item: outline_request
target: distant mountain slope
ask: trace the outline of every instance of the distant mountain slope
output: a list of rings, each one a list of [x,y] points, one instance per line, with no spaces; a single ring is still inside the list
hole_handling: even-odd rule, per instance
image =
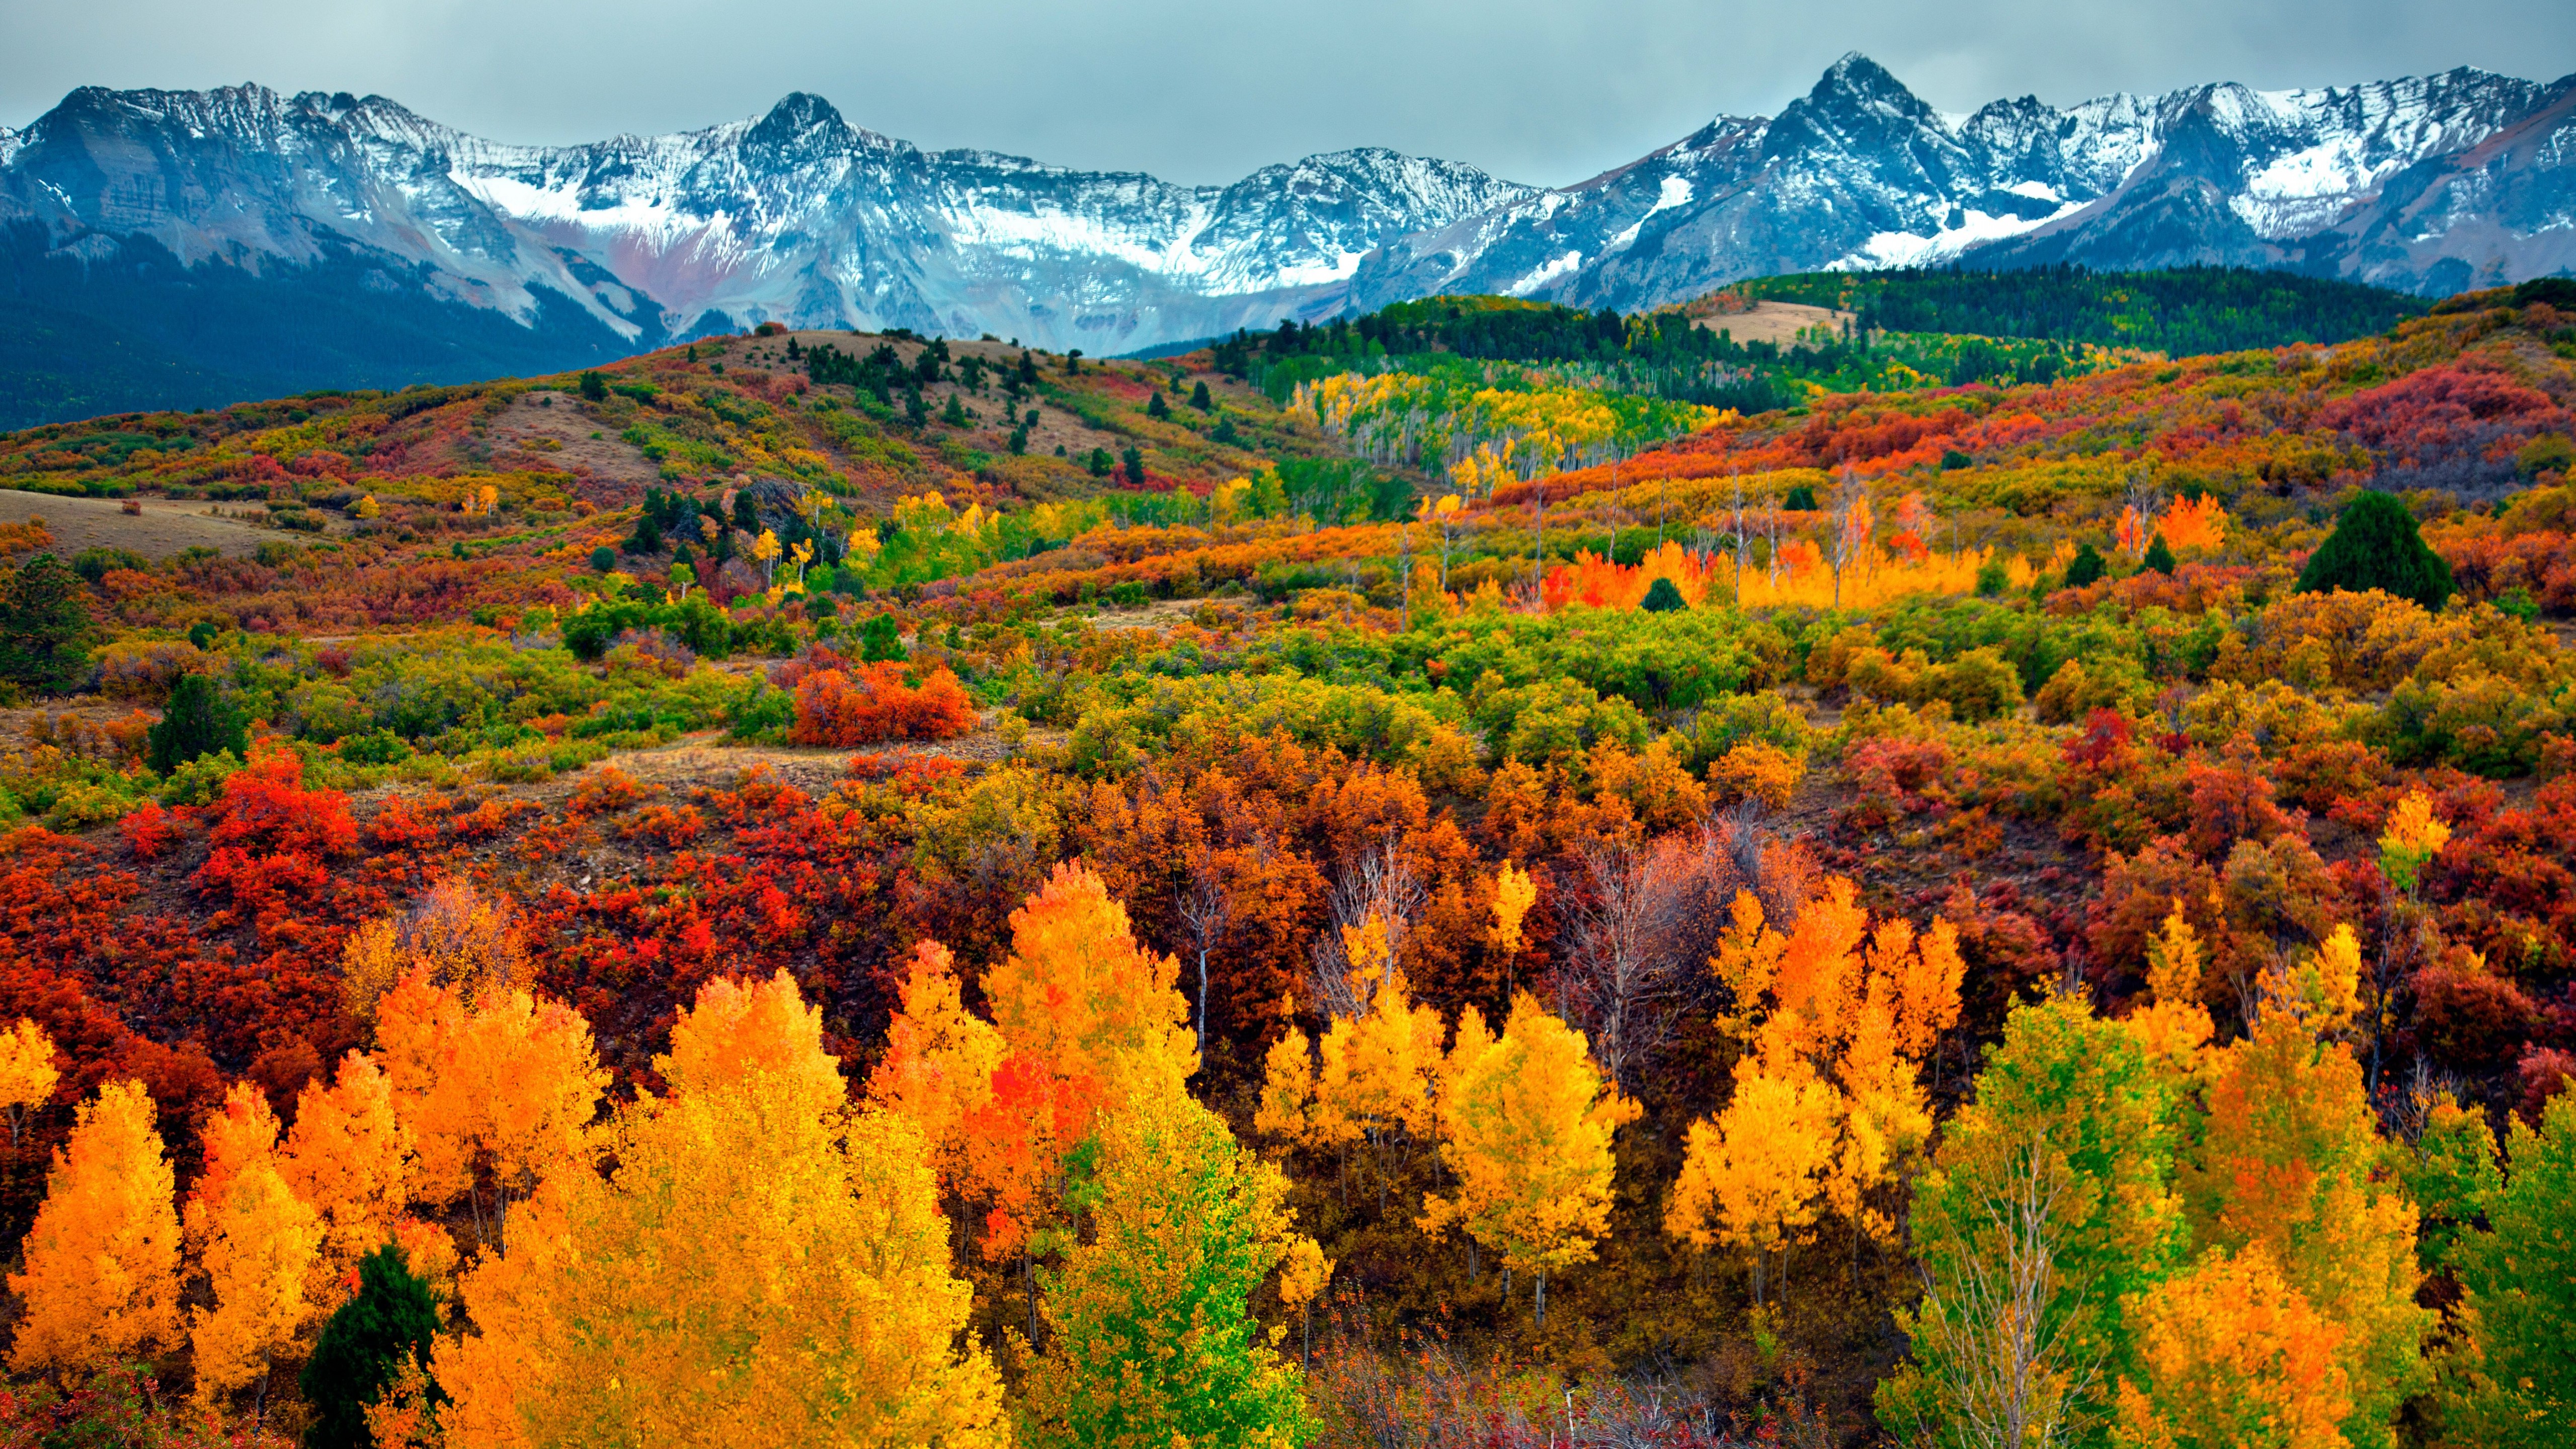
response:
[[[2326,91],[2263,92],[2225,84],[2055,108],[2027,98],[1941,116],[1879,66],[1854,54],[1774,118],[1725,118],[1590,182],[1543,191],[1457,164],[1362,148],[1266,168],[1225,187],[1176,186],[1142,174],[1083,172],[984,151],[933,152],[849,124],[821,98],[792,94],[763,116],[676,135],[543,148],[498,144],[443,127],[383,98],[234,87],[202,92],[79,90],[21,132],[0,128],[0,301],[100,323],[115,345],[29,343],[40,364],[0,389],[0,428],[102,408],[547,371],[772,319],[803,327],[891,327],[1113,354],[1441,293],[1497,293],[1621,311],[1666,304],[1761,274],[1970,263],[2132,269],[2203,263],[2282,268],[2434,295],[2576,268],[2576,78],[2542,84],[2470,70]]]
[[[1931,265],[2021,266],[2067,262],[2116,271],[2207,264],[2279,268],[2437,295],[2576,268],[2576,76],[2545,85],[2474,70],[2320,91],[2257,92],[2238,85],[2205,85],[2154,97],[2115,95],[2060,111],[2029,98],[1991,103],[1968,117],[1943,117],[1866,57],[1849,55],[1775,119],[1722,118],[1685,140],[1578,186],[1544,192],[1387,247],[1362,265],[1352,289],[1364,306],[1439,292],[1493,292],[1624,310],[1681,301],[1733,280],[1773,273]]]

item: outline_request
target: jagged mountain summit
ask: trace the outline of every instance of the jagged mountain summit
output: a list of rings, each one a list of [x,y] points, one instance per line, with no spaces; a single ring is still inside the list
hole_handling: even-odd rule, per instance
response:
[[[1363,148],[1267,167],[1226,187],[1176,186],[1142,174],[1076,171],[986,151],[930,151],[850,124],[822,98],[792,94],[761,117],[686,133],[554,148],[497,144],[444,127],[385,99],[236,87],[203,92],[79,90],[21,132],[0,128],[0,425],[141,406],[562,368],[759,321],[1003,336],[1106,354],[1440,292],[1495,292],[1626,309],[1678,301],[1751,274],[1944,262],[2150,266],[2196,261],[2283,267],[2439,294],[2576,266],[2576,77],[2543,84],[2470,70],[2327,91],[2260,92],[2228,84],[2053,108],[2028,97],[1945,117],[1868,59],[1851,55],[1775,118],[1726,117],[1603,177],[1552,190],[1505,181],[1464,165]]]
[[[1776,118],[1722,118],[1682,141],[1577,186],[1547,191],[1386,247],[1363,263],[1352,284],[1360,305],[1441,292],[1495,292],[1624,309],[1680,301],[1740,277],[1792,271],[1936,264],[2008,266],[2074,262],[2109,270],[2201,263],[2283,268],[2436,295],[2567,271],[2576,264],[2576,76],[2545,85],[2475,70],[2329,90],[2262,92],[2220,83],[2149,97],[2114,95],[2060,111],[2031,98],[1990,103],[1968,117],[1942,116],[1865,56],[1847,55]]]

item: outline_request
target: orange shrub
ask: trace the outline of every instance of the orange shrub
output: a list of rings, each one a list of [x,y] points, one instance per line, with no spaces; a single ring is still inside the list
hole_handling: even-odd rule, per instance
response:
[[[965,734],[975,723],[974,705],[955,676],[942,666],[916,687],[906,683],[901,665],[889,662],[863,666],[854,675],[828,668],[808,674],[796,684],[796,716],[789,738],[796,744],[848,747],[897,740],[937,740]]]

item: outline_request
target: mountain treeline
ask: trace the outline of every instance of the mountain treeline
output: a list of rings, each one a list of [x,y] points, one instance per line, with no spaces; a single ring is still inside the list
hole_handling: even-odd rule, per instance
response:
[[[2273,347],[2299,342],[2333,343],[2379,333],[2429,309],[2425,300],[2385,289],[2279,271],[2198,266],[2147,272],[2101,272],[2069,266],[1999,271],[1909,269],[1874,273],[1815,273],[1767,278],[1743,284],[1738,290],[1760,299],[1828,306],[1855,312],[1870,331],[1962,334],[2148,349],[2176,357]]]

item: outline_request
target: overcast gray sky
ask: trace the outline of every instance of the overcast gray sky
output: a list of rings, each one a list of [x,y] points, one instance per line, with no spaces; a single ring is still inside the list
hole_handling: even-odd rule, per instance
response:
[[[1873,55],[1938,108],[1964,111],[1997,96],[2031,94],[2060,105],[2112,90],[2151,91],[2222,78],[2267,88],[2344,83],[2472,65],[2547,80],[2576,69],[2576,4],[2565,0],[2185,0],[2098,6],[2059,0],[1834,0],[1804,5],[1716,0],[1484,1],[1322,0],[1233,6],[1209,0],[904,0],[218,0],[10,0],[0,6],[0,123],[24,126],[75,86],[198,88],[254,80],[279,88],[383,93],[432,118],[496,140],[560,143],[687,128],[758,113],[791,89],[824,94],[854,123],[934,147],[981,146],[1087,168],[1147,170],[1179,182],[1227,181],[1270,161],[1365,143],[1462,160],[1528,183],[1568,183],[1633,158],[1722,113],[1774,113],[1847,48]]]

